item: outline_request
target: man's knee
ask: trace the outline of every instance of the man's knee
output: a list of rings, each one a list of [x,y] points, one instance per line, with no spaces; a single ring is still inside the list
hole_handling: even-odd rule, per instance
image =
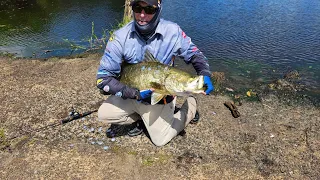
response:
[[[112,124],[121,124],[122,118],[118,116],[116,112],[108,111],[102,110],[104,109],[99,108],[98,113],[98,121],[101,121],[105,123]]]
[[[135,113],[129,114],[126,112],[117,110],[113,110],[115,109],[113,105],[108,103],[103,103],[98,110],[98,121],[102,121],[109,124],[120,124],[118,125],[130,124],[134,122],[140,118],[140,116],[139,115]]]
[[[98,121],[101,121],[107,123],[112,123],[119,124],[123,116],[122,113],[117,112],[112,110],[113,109],[111,104],[107,103],[103,103],[98,110]]]
[[[107,104],[105,103],[104,103],[99,107],[98,112],[98,120],[101,121],[108,121],[109,118],[110,120],[110,115],[114,113],[107,112],[106,109],[107,111],[107,106],[106,108]]]

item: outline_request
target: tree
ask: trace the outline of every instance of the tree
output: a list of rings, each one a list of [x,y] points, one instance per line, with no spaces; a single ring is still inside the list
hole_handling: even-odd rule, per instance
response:
[[[124,24],[125,24],[132,20],[133,16],[132,18],[132,10],[130,6],[130,4],[131,0],[126,0],[125,2],[125,6],[123,20]]]

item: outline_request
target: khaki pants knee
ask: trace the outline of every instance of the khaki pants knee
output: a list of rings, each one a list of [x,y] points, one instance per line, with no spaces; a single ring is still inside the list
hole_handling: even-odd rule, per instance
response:
[[[128,99],[124,99],[120,97],[114,96],[109,96],[107,100],[101,105],[98,111],[98,120],[103,121],[107,123],[118,124],[130,124],[139,119],[141,117],[136,113],[135,106],[131,102],[136,100]]]

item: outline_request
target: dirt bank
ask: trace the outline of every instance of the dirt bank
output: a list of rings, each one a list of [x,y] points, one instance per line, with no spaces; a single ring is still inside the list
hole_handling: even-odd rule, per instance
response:
[[[100,55],[90,55],[84,58],[37,60],[13,60],[4,58],[0,59],[1,72],[0,98],[1,102],[0,113],[0,135],[1,139],[0,164],[0,179],[129,179],[219,179],[316,179],[320,177],[320,109],[307,102],[302,105],[295,103],[288,104],[272,94],[264,94],[258,102],[250,101],[242,101],[242,105],[238,107],[241,114],[240,118],[233,118],[230,112],[222,103],[230,100],[230,96],[219,94],[208,96],[198,96],[200,106],[201,122],[195,125],[188,125],[185,136],[179,136],[163,147],[155,147],[145,135],[135,137],[121,136],[112,140],[106,137],[104,132],[109,126],[97,121],[97,113],[65,125],[47,129],[34,133],[30,136],[21,136],[19,134],[53,123],[67,116],[72,107],[81,112],[97,109],[102,101],[106,97],[100,94],[95,86],[95,75],[99,63]],[[11,141],[6,140],[15,136],[20,136]]]

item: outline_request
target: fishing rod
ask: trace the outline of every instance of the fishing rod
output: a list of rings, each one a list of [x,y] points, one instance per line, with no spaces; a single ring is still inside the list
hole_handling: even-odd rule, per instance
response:
[[[87,116],[93,113],[98,111],[97,109],[90,111],[82,113],[80,113],[74,110],[74,108],[72,108],[72,110],[69,114],[69,116],[63,119],[59,120],[59,121],[48,125],[31,131],[19,134],[19,135],[12,137],[6,140],[9,141],[10,141],[19,137],[26,135],[28,135],[35,132],[39,132],[50,127],[54,127],[65,124],[70,122]]]

